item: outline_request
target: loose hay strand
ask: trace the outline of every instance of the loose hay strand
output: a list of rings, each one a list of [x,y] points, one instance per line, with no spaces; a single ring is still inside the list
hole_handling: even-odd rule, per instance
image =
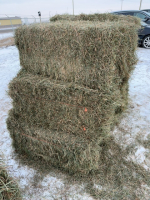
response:
[[[21,200],[22,198],[20,192],[20,191],[17,184],[8,174],[5,168],[3,162],[2,164],[2,160],[0,160],[0,199],[5,200]]]

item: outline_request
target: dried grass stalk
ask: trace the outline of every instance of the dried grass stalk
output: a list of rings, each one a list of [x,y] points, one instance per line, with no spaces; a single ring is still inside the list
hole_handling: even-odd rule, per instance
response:
[[[9,176],[1,159],[0,160],[0,199],[3,200],[20,200],[22,199],[17,183]]]

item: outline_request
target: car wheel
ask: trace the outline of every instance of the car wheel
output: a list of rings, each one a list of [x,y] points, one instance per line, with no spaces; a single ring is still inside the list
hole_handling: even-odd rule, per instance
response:
[[[142,43],[144,48],[150,48],[150,35],[148,36],[147,36],[143,39],[143,43]]]

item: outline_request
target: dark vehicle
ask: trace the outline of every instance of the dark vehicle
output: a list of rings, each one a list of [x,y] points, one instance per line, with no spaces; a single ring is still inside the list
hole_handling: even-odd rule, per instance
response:
[[[142,27],[141,28],[138,33],[139,41],[139,45],[143,46],[145,48],[150,48],[150,25],[147,24],[143,22],[141,22]]]
[[[150,13],[150,9],[143,9],[145,10],[141,10],[149,13]]]
[[[138,10],[128,10],[124,11],[120,11],[112,12],[112,14],[123,15],[129,15],[133,16],[138,17],[144,22],[148,24],[150,24],[150,13],[144,11]]]
[[[150,46],[150,25],[146,23],[141,20],[141,30],[140,28],[138,32],[139,42],[138,40],[139,45],[145,47],[143,48],[148,48],[149,50]],[[130,15],[129,12],[130,11],[119,11],[117,12],[112,12],[112,14],[115,14],[119,15],[117,14],[121,15],[122,13],[122,12],[127,14],[122,14],[124,15]],[[131,15],[134,16],[136,15]]]

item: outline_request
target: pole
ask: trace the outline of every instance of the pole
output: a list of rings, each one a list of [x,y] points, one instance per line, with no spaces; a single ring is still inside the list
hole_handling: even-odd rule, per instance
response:
[[[9,16],[5,14],[9,19],[12,27],[13,32],[14,34],[14,28],[11,20]]]
[[[74,14],[74,0],[72,0],[72,4],[73,10],[73,16]]]
[[[40,24],[41,22],[41,12],[39,10],[38,15],[40,19]]]
[[[121,9],[122,11],[123,3],[124,0],[121,0]]]
[[[139,10],[141,10],[142,0],[140,0],[140,5]]]

